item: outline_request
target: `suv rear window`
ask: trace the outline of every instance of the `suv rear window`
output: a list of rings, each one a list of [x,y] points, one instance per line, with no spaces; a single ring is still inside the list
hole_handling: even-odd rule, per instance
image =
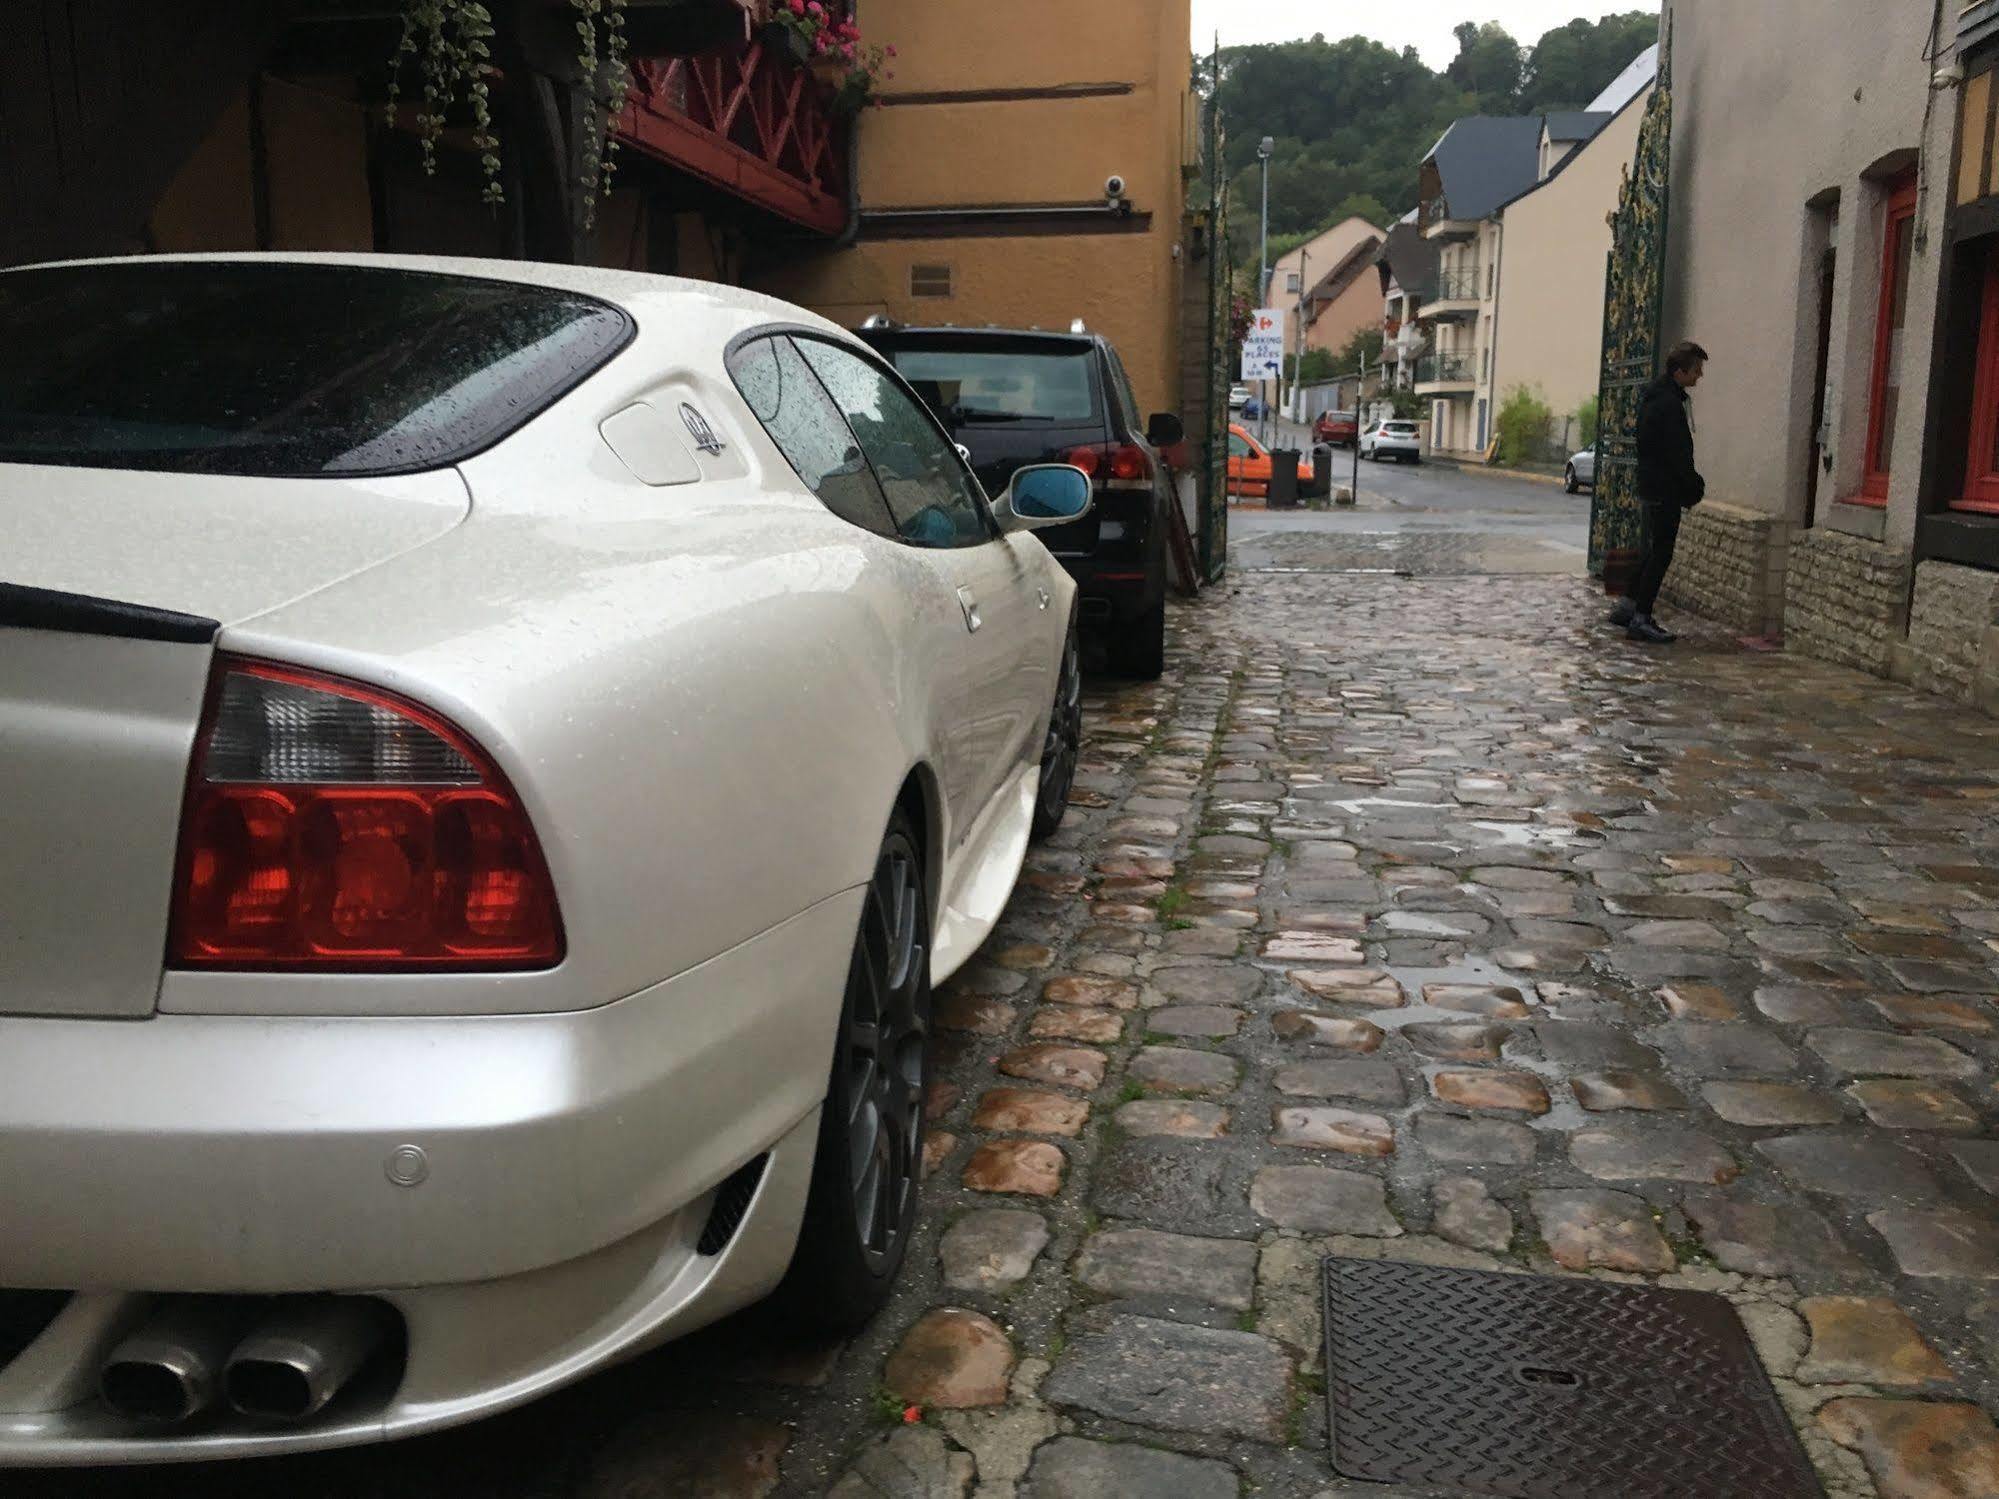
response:
[[[610,359],[633,335],[631,318],[606,302],[564,290],[399,268],[276,262],[137,260],[0,273],[0,278],[0,411],[0,462],[285,477],[391,474],[449,465],[490,446],[521,426]]]
[[[881,350],[901,374],[950,426],[995,422],[1042,421],[1066,425],[1098,423],[1101,409],[1092,348],[1079,342],[1071,352],[921,347],[888,347]]]
[[[1382,430],[1388,434],[1402,436],[1415,435],[1417,430],[1415,423],[1405,421],[1388,421],[1383,424]]]

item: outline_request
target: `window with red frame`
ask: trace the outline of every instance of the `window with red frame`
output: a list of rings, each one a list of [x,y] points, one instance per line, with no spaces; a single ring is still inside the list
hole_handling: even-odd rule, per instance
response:
[[[1891,459],[1904,365],[1903,350],[1912,262],[1917,189],[1913,175],[1899,183],[1888,200],[1878,318],[1870,388],[1869,421],[1861,503],[1885,505],[1888,497]]]
[[[1966,462],[1964,490],[1954,508],[1999,514],[1999,245],[1987,250],[1979,341],[1973,382],[1969,448]]]

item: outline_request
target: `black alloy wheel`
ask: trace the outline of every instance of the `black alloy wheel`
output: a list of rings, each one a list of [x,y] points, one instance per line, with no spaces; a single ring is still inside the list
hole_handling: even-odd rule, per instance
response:
[[[1079,757],[1082,728],[1082,683],[1077,628],[1072,618],[1067,635],[1039,773],[1038,791],[1030,834],[1036,841],[1047,838],[1061,823],[1066,812],[1074,782]]]
[[[885,1302],[916,1224],[931,1033],[930,926],[922,857],[914,828],[899,813],[884,838],[866,892],[849,970],[803,1229],[782,1294],[797,1315],[828,1331],[850,1332],[865,1324]]]
[[[1566,492],[1572,495],[1577,493],[1580,488],[1574,466],[1572,464],[1565,467],[1565,482]]]

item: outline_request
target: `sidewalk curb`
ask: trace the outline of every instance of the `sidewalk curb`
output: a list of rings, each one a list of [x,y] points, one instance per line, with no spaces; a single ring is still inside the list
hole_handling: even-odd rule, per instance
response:
[[[1538,471],[1467,463],[1435,456],[1424,459],[1426,463],[1454,470],[1469,476],[1484,475],[1499,478],[1508,478],[1560,487],[1566,482],[1561,474],[1551,474]]]

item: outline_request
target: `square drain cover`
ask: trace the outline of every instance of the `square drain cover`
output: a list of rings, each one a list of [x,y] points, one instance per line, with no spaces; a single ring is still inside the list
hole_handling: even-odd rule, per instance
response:
[[[1518,1499],[1670,1499],[1726,1494],[1732,1499],[1821,1499],[1822,1490],[1731,1304],[1716,1295],[1592,1281],[1330,1258],[1323,1265],[1329,1419],[1334,1470],[1350,1479]]]

